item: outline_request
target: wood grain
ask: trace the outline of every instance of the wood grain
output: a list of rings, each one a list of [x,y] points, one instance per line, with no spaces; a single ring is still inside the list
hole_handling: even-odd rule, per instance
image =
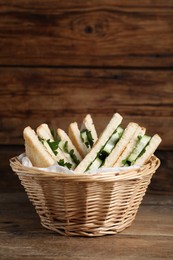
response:
[[[173,65],[173,35],[172,31],[173,17],[172,13],[173,5],[172,1],[138,1],[126,1],[110,0],[109,2],[105,0],[99,1],[76,1],[72,0],[68,1],[22,0],[18,3],[14,1],[1,1],[0,6],[0,65],[33,65],[37,66],[41,65],[58,66],[102,66],[149,67],[165,67]]]
[[[118,258],[119,259],[172,259],[173,251],[172,233],[173,221],[173,198],[165,196],[150,196],[146,197],[139,210],[132,226],[121,233],[114,236],[108,236],[89,239],[81,237],[68,237],[60,236],[42,227],[38,217],[25,194],[21,193],[10,194],[1,192],[0,201],[2,212],[0,216],[0,255],[1,259],[14,259],[12,258],[20,259],[24,258],[29,259],[54,259],[65,260],[69,259],[86,260],[90,259],[97,260],[101,259],[105,260]]]
[[[173,146],[172,134],[173,118],[173,110],[172,106],[173,102],[173,75],[171,70],[123,70],[85,69],[74,69],[12,68],[0,68],[0,74],[1,80],[0,111],[1,116],[0,121],[1,126],[0,133],[0,144],[23,144],[22,133],[25,126],[29,125],[36,127],[43,122],[47,122],[51,127],[55,128],[60,127],[66,130],[70,122],[77,120],[80,124],[86,113],[91,113],[94,119],[98,133],[102,131],[112,116],[114,112],[118,112],[122,114],[124,118],[124,127],[129,121],[134,121],[139,123],[147,128],[150,134],[158,133],[163,137],[162,148],[169,148]]]

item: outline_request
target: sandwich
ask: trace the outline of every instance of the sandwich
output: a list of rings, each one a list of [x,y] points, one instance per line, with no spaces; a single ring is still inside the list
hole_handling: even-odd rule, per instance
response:
[[[63,130],[59,128],[56,132],[50,130],[47,124],[43,124],[38,127],[36,131],[40,141],[52,157],[56,160],[59,165],[64,166],[68,168],[73,170],[79,164],[82,159],[82,158],[68,136]]]
[[[130,154],[131,154],[134,149],[134,148],[139,141],[140,138],[145,134],[146,130],[146,128],[139,126],[138,126],[133,136],[130,141],[126,147],[123,151],[122,153],[114,164],[113,166],[118,166],[122,167],[123,166],[127,166],[127,159]]]
[[[143,165],[148,161],[155,151],[161,142],[162,140],[158,134],[156,134],[152,137],[148,135],[144,134],[146,135],[138,135],[138,139],[135,144],[132,150],[127,153],[126,152],[127,148],[125,149],[124,154],[126,153],[128,155],[121,157],[120,156],[119,163],[115,162],[114,166],[130,166],[135,164],[136,165],[142,166]]]
[[[124,130],[120,125],[122,121],[122,117],[119,113],[115,113],[105,129],[102,133],[93,147],[90,151],[80,163],[76,168],[74,172],[79,173],[85,172],[89,170],[94,170],[100,167],[104,164],[106,158],[107,158],[114,148],[123,134]]]
[[[87,115],[84,119],[80,131],[76,122],[70,124],[69,129],[69,137],[65,131],[59,128],[55,131],[50,130],[47,124],[41,124],[35,131],[29,126],[24,129],[23,134],[25,142],[25,151],[33,166],[42,168],[43,167],[47,167],[57,163],[59,165],[75,171],[73,173],[84,173],[88,171],[92,171],[102,167],[106,168],[120,166],[120,167],[136,165],[142,166],[149,160],[161,142],[161,137],[157,134],[153,136],[146,134],[146,129],[131,121],[125,128],[122,125],[122,117],[119,113],[115,113],[98,139],[97,134],[91,116]]]
[[[39,139],[35,131],[29,126],[25,128],[23,132],[23,136],[25,141],[25,152],[27,156],[30,160],[33,166],[38,167],[43,167],[41,168],[47,167],[53,165],[56,161],[56,160],[53,155],[52,157],[51,155]]]
[[[98,139],[97,134],[92,118],[90,114],[88,114],[84,119],[80,128],[80,130],[77,123],[78,122],[74,122],[69,125],[69,127],[68,134],[72,142],[75,146],[78,151],[82,157],[83,158],[84,158],[86,154],[90,151],[97,140]]]
[[[90,151],[75,169],[75,172],[78,173],[95,170],[101,167],[130,166],[135,164],[138,165],[142,165],[146,163],[150,158],[157,148],[161,141],[160,136],[156,134],[152,137],[145,134],[146,130],[145,128],[140,126],[136,123],[130,122],[125,129],[121,126],[122,118],[120,114],[115,113],[112,118],[103,132],[93,147]]]
[[[63,145],[63,147],[62,147],[64,152],[70,155],[71,158],[73,162],[75,168],[78,164],[79,164],[82,159],[82,158],[75,146],[73,144],[71,140],[64,130],[63,130],[59,128],[57,130],[57,135],[60,141]]]

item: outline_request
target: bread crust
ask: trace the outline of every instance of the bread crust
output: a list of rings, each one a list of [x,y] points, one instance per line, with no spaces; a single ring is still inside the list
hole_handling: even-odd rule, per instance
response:
[[[70,124],[68,130],[68,134],[74,146],[75,146],[82,158],[86,157],[85,156],[88,152],[87,148],[83,142],[82,142],[80,134],[80,130],[79,130],[77,122],[74,122]]]
[[[42,144],[39,140],[34,130],[29,126],[25,128],[23,132],[23,136],[25,141],[25,150],[26,154],[30,160],[33,166],[42,168],[50,166],[54,164],[56,162],[46,150]]]
[[[96,142],[98,138],[95,126],[93,122],[93,120],[90,114],[87,114],[83,120],[81,127],[81,130],[85,129],[89,129],[87,130],[91,131],[94,144]]]
[[[74,150],[75,155],[76,155],[78,160],[81,161],[82,159],[81,155],[80,154],[76,148],[73,144],[71,140],[64,130],[63,130],[59,128],[57,129],[57,133],[61,140],[63,140],[65,142],[67,141],[68,142],[68,146],[70,150]]]
[[[53,140],[53,137],[49,128],[47,124],[43,123],[45,124],[42,124],[38,127],[37,127],[36,131],[38,135],[42,138],[43,138],[47,140]]]
[[[122,161],[126,159],[133,150],[138,140],[138,136],[143,136],[145,134],[146,130],[146,128],[139,126],[138,126],[133,136],[128,144],[123,151],[122,154],[121,154],[116,162],[117,163],[114,163],[113,167],[119,166],[123,166],[122,163]]]
[[[127,126],[121,138],[116,145],[112,151],[106,159],[104,163],[103,167],[111,167],[115,164],[119,157],[122,153],[123,151],[128,145],[130,141],[138,127],[138,124],[136,123],[130,122]]]
[[[145,164],[151,157],[161,142],[162,141],[161,137],[157,134],[155,134],[151,139],[148,146],[147,145],[146,150],[144,154],[138,158],[135,162],[136,165],[140,165],[140,166]]]

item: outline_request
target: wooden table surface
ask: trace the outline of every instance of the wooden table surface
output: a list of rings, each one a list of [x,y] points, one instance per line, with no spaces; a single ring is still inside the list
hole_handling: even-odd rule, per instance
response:
[[[42,226],[34,208],[29,201],[27,196],[17,177],[7,165],[7,157],[11,155],[15,152],[21,152],[21,148],[15,151],[11,150],[11,153],[7,152],[1,153],[1,157],[2,161],[1,165],[0,198],[0,259],[58,259],[62,260],[67,259],[73,259],[77,260],[90,259],[94,260],[101,259],[173,259],[173,196],[172,192],[154,193],[149,188],[144,198],[132,226],[128,228],[119,234],[93,238],[83,237],[68,237],[62,236],[43,227]],[[150,186],[152,187],[152,182]]]
[[[121,259],[173,259],[173,196],[161,195],[146,195],[136,217],[131,227],[119,234],[94,238],[80,237],[69,237],[61,236],[54,232],[48,230],[41,226],[39,218],[24,192],[19,192],[15,193],[2,193],[0,197],[1,210],[0,219],[0,259],[73,259]]]

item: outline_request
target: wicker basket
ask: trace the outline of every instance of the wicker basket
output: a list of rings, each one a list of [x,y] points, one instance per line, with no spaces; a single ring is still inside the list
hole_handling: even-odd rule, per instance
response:
[[[101,236],[109,234],[115,234],[123,230],[132,224],[136,214],[153,174],[159,166],[160,162],[158,158],[153,156],[147,164],[138,170],[137,169],[129,170],[122,174],[109,173],[92,175],[82,174],[68,174],[45,172],[34,168],[24,167],[16,157],[10,160],[10,164],[14,172],[16,172],[29,197],[41,219],[41,223],[44,227],[57,232],[63,235],[90,236]]]

